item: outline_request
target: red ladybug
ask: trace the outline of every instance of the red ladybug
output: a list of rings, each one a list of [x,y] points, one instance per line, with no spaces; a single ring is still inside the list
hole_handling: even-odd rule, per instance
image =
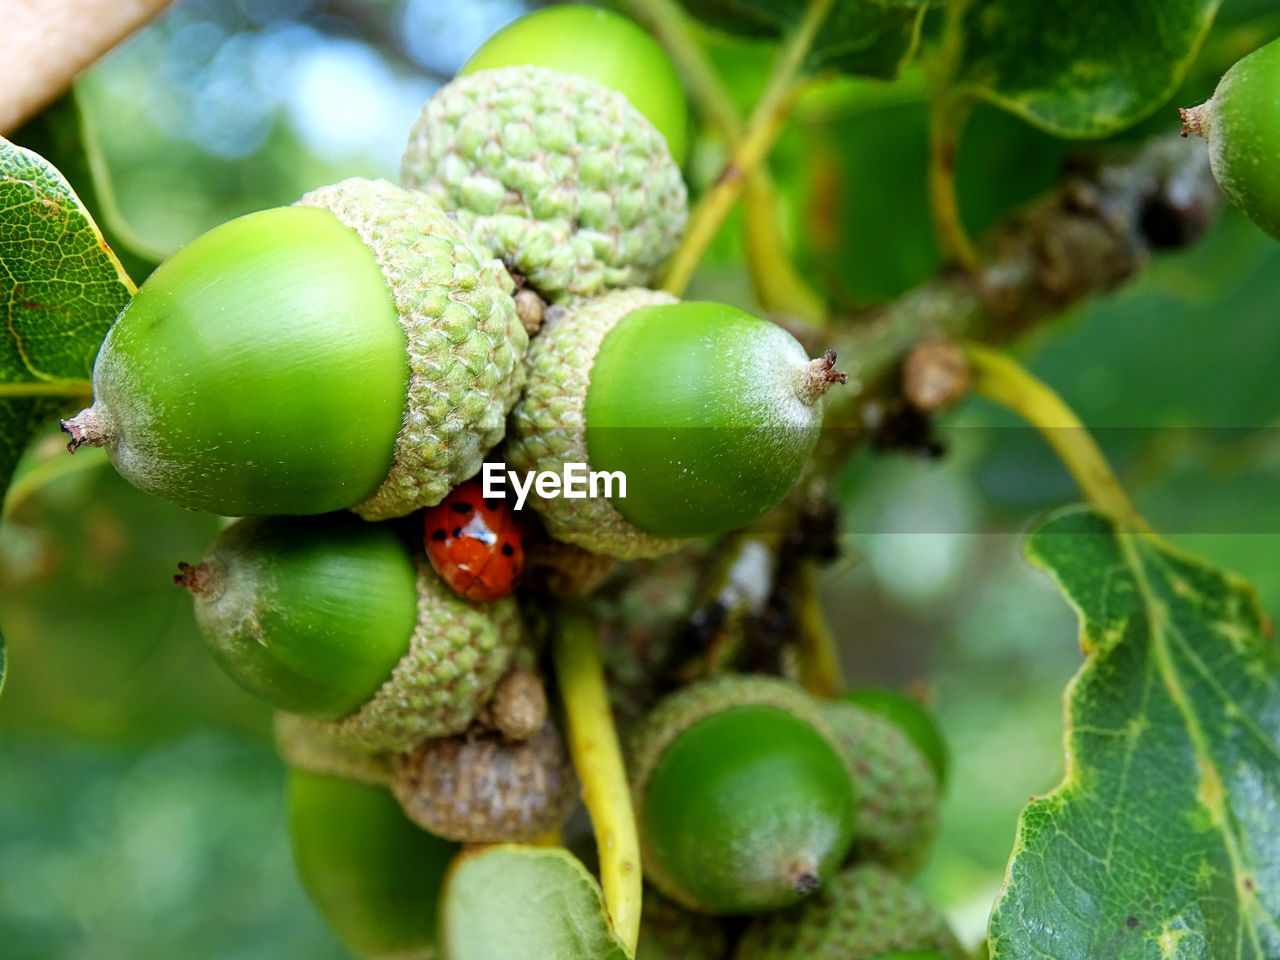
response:
[[[425,547],[431,564],[442,580],[458,593],[471,600],[492,601],[509,594],[523,567],[524,557],[521,531],[506,500],[482,497],[482,483],[473,479],[457,487],[439,504],[425,512]]]

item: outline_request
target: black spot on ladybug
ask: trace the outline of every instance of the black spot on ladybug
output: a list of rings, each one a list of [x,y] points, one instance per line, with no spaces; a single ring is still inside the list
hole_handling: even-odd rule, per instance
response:
[[[501,553],[505,556],[513,556],[515,552],[513,546],[509,543],[504,543],[501,548]]]
[[[465,515],[470,513],[472,510],[472,505],[464,501],[457,501],[452,504],[450,509],[455,512]]]
[[[484,501],[487,508],[492,511],[496,511],[500,509],[505,501],[499,498],[489,498]]]
[[[443,528],[437,528],[431,535],[431,539],[438,542],[446,540],[448,535]]]
[[[455,527],[452,532],[452,537],[457,538],[462,535],[462,527]]]

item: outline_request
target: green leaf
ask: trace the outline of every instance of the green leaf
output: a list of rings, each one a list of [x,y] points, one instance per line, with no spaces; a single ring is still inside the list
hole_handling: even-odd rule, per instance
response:
[[[105,333],[134,290],[131,283],[67,181],[40,156],[0,138],[0,304],[5,328],[0,335],[0,471],[0,490],[7,486],[18,458],[36,428],[59,411],[73,412],[89,398],[92,364]]]
[[[809,53],[808,64],[811,69],[834,69],[843,73],[887,79],[896,77],[915,52],[922,20],[929,0],[836,0]],[[685,6],[696,17],[711,26],[737,35],[775,39],[786,35],[803,17],[810,0],[683,0]]]
[[[1067,775],[1061,786],[1024,808],[1003,891],[991,917],[992,959],[1018,957],[1088,958],[1227,957],[1261,960],[1280,956],[1280,780],[1280,649],[1248,583],[1173,550],[1154,536],[1119,533],[1100,515],[1078,508],[1053,515],[1028,541],[1030,561],[1048,571],[1078,612],[1086,661],[1067,692]]]
[[[961,0],[960,41],[963,48],[953,81],[960,89],[969,89],[1057,135],[1067,137],[1099,137],[1120,130],[1154,111],[1174,90],[1196,53],[1221,0],[1114,0],[1108,3],[1049,3],[1018,0]]]
[[[442,901],[442,944],[445,960],[621,960],[630,960],[631,955],[613,932],[598,883],[572,854],[561,848],[498,845],[462,855],[451,870]]]

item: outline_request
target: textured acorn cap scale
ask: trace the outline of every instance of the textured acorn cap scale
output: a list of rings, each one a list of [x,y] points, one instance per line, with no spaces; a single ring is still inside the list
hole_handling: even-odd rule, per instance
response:
[[[505,414],[520,392],[527,335],[515,313],[510,274],[449,215],[422,195],[379,181],[354,179],[308,193],[296,206],[259,211],[218,226],[177,252],[151,275],[108,333],[94,366],[94,405],[64,423],[72,450],[83,443],[105,446],[118,471],[138,488],[182,505],[227,515],[316,514],[351,507],[368,520],[398,516],[437,502],[480,467],[485,452],[502,438]]]
[[[385,684],[356,713],[332,724],[338,738],[371,751],[399,752],[411,749],[425,739],[450,735],[463,731],[488,701],[497,682],[503,676],[524,636],[516,601],[511,596],[486,604],[470,604],[441,582],[425,559],[417,558],[418,617],[407,651]]]
[[[888,869],[876,864],[859,864],[841,871],[812,898],[792,908],[754,918],[745,931],[734,955],[735,960],[873,960],[893,951],[910,950],[935,950],[951,960],[965,960],[966,955],[940,911]]]
[[[494,734],[469,734],[428,740],[396,758],[390,787],[410,819],[434,834],[462,842],[518,842],[530,840],[561,827],[578,800],[578,783],[563,740],[553,723],[547,723],[533,738],[512,742]]]
[[[822,710],[849,765],[853,770],[858,794],[857,818],[858,830],[854,850],[856,857],[875,860],[908,877],[918,871],[927,859],[937,835],[940,800],[938,780],[928,759],[902,729],[886,718],[849,703],[836,701],[824,704]]]
[[[477,72],[451,81],[429,99],[413,128],[402,161],[402,184],[422,191],[446,209],[458,211],[473,236],[505,260],[548,300],[591,295],[605,288],[645,285],[677,247],[687,216],[687,191],[662,135],[623,95],[589,80],[540,67],[515,66]]]

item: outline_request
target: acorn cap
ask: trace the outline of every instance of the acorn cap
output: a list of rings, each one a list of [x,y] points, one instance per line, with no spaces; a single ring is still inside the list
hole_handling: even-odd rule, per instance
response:
[[[855,840],[854,856],[879,862],[907,877],[917,872],[930,855],[938,830],[940,801],[938,779],[925,755],[901,728],[885,717],[846,702],[835,701],[823,704],[822,709],[848,765],[852,768],[858,798],[857,811],[858,834]]]
[[[374,495],[351,508],[368,521],[400,516],[441,501],[454,486],[478,472],[486,452],[503,438],[505,416],[519,395],[524,375],[520,361],[529,341],[510,294],[515,287],[506,269],[475,244],[460,223],[420,195],[387,183],[356,178],[306,193],[297,204],[325,208],[354,230],[373,251],[393,296],[408,345],[409,380],[406,407],[391,469]]]
[[[426,738],[447,736],[465,730],[490,697],[495,685],[506,671],[524,635],[518,608],[512,596],[481,605],[464,600],[441,581],[424,558],[417,558],[418,617],[407,651],[380,689],[357,712],[332,724],[338,738],[371,751],[399,752],[411,749]]]
[[[427,740],[410,753],[398,755],[390,787],[409,818],[432,833],[466,843],[495,843],[528,841],[562,826],[578,799],[578,784],[563,740],[554,725],[548,722],[535,737],[514,743],[494,734],[464,735]]]
[[[526,359],[528,374],[524,395],[511,413],[505,456],[511,470],[563,472],[565,463],[589,463],[585,427],[585,406],[592,368],[602,340],[622,318],[639,307],[679,302],[667,293],[639,289],[620,290],[552,311],[531,343]],[[527,503],[539,512],[549,535],[597,553],[625,560],[658,556],[678,550],[682,540],[653,537],[636,528],[604,497],[542,499],[534,495]]]
[[[662,135],[623,95],[586,79],[535,66],[514,66],[476,72],[446,84],[427,102],[412,129],[402,161],[402,184],[427,194],[444,208],[459,211],[471,234],[505,260],[548,300],[591,295],[605,288],[646,284],[677,246],[687,217],[687,191]]]
[[[294,714],[276,712],[273,727],[277,750],[285,764],[293,769],[349,779],[376,786],[386,787],[390,785],[392,770],[392,755],[384,753],[372,753],[354,746],[336,737],[330,724]]]
[[[933,950],[952,960],[966,960],[966,955],[940,911],[893,873],[878,864],[858,864],[841,871],[810,899],[794,907],[754,918],[744,931],[733,960],[794,960],[801,957],[817,960],[871,960],[896,950]]]
[[[628,768],[646,878],[663,893],[686,908],[706,913],[747,913],[776,908],[819,889],[849,847],[852,837],[854,794],[852,773],[816,700],[796,686],[777,678],[751,675],[727,675],[685,686],[662,701],[636,725],[629,737]],[[714,889],[721,880],[700,876],[704,890],[693,894],[667,869],[650,833],[650,788],[671,749],[700,728],[733,715],[755,717],[759,708],[766,708],[765,714],[777,712],[790,722],[784,736],[792,748],[809,750],[811,743],[795,741],[789,725],[812,731],[829,750],[830,762],[838,773],[833,781],[824,768],[810,781],[838,787],[843,794],[844,833],[824,823],[821,828],[806,821],[802,811],[796,810],[791,840],[798,840],[806,849],[770,851],[768,862],[759,866],[770,874],[743,880],[750,886],[735,903],[712,901],[711,896],[727,896]],[[784,773],[768,768],[768,775],[798,784],[795,770]],[[775,863],[775,853],[789,862]]]
[[[729,937],[724,921],[685,910],[653,890],[645,889],[643,899],[641,925],[635,960],[727,960]]]

